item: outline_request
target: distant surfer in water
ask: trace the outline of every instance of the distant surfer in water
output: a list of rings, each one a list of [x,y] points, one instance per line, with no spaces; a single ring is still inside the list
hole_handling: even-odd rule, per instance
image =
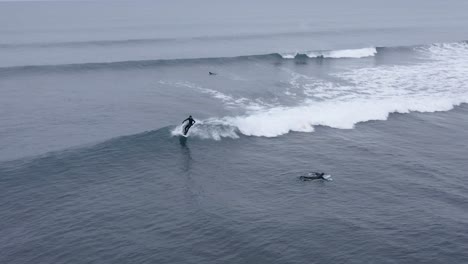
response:
[[[305,176],[300,176],[299,179],[303,181],[316,180],[327,180],[330,178],[326,177],[325,178],[325,173],[321,172],[310,172]]]
[[[184,127],[184,135],[187,135],[188,132],[192,125],[196,123],[196,121],[192,118],[191,114],[189,117],[182,122],[183,123],[187,121],[187,123]]]
[[[209,75],[215,75],[217,74],[213,72],[209,72]]]

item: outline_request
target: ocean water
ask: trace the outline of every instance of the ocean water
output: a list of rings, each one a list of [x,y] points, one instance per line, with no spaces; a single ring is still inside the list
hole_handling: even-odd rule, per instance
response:
[[[468,104],[468,2],[464,1],[317,1],[184,1],[112,1],[0,2],[0,263],[468,263]],[[300,181],[298,177],[314,170],[332,175],[333,181]],[[197,120],[187,138],[181,137],[182,122],[190,114]]]

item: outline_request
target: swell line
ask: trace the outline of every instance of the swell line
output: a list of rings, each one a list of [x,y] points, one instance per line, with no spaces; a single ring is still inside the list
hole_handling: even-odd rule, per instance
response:
[[[0,43],[0,49],[34,48],[57,48],[61,47],[68,48],[72,48],[94,46],[116,46],[127,45],[150,44],[182,42],[197,41],[219,41],[242,40],[247,40],[289,37],[315,37],[320,36],[340,34],[340,35],[352,33],[369,32],[387,30],[403,30],[398,28],[384,28],[369,28],[367,29],[359,29],[350,31],[336,30],[299,31],[287,32],[274,32],[266,33],[244,34],[221,35],[203,36],[181,37],[144,38],[113,40],[93,40],[81,41],[47,42],[17,43]]]
[[[56,72],[85,71],[103,69],[108,69],[121,70],[136,68],[146,68],[167,65],[187,64],[210,63],[244,61],[252,60],[278,62],[284,60],[299,59],[297,60],[310,59],[312,60],[317,59],[358,59],[377,56],[381,53],[388,52],[412,52],[420,48],[429,47],[432,45],[441,45],[439,44],[432,44],[430,45],[390,47],[372,47],[349,49],[328,50],[308,51],[285,53],[276,53],[253,55],[247,55],[232,57],[217,57],[195,58],[163,59],[136,60],[107,62],[98,62],[63,64],[49,65],[32,65],[16,66],[0,67],[0,75],[11,75],[29,73]],[[453,43],[441,43],[446,45],[457,44],[467,44],[467,40]]]
[[[378,47],[376,48],[370,48],[324,51],[311,51],[291,53],[275,53],[255,55],[250,55],[231,57],[219,57],[176,59],[132,60],[126,61],[104,62],[75,63],[69,64],[41,65],[30,65],[18,66],[0,67],[0,75],[5,75],[27,73],[56,72],[80,71],[104,69],[116,69],[144,68],[167,65],[183,64],[212,63],[230,61],[232,62],[237,61],[258,60],[265,61],[277,61],[293,59],[339,59],[373,57],[385,48]]]

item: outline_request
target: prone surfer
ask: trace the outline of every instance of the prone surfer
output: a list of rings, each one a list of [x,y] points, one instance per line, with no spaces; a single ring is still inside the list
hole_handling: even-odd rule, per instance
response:
[[[189,117],[182,122],[182,124],[187,121],[188,121],[186,125],[184,127],[184,135],[188,135],[187,134],[192,125],[196,123],[196,121],[192,118],[191,114]]]
[[[300,176],[299,179],[303,181],[314,180],[319,180],[319,179],[323,180],[327,180],[329,179],[325,178],[325,173],[321,172],[310,172],[305,176]]]
[[[216,73],[212,72],[209,71],[209,75],[218,75]]]

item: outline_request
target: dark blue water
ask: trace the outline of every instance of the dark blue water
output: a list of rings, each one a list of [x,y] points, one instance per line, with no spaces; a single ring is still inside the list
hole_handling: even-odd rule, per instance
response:
[[[412,263],[468,263],[468,182],[467,177],[468,136],[468,43],[466,3],[459,1],[354,1],[350,4],[332,0],[324,3],[297,0],[290,3],[260,2],[221,3],[217,1],[129,2],[0,2],[0,263]],[[314,170],[332,175],[332,181],[301,181],[298,177]],[[181,136],[181,121],[191,114],[197,121],[186,138]]]
[[[372,122],[360,125],[353,130],[341,130],[322,127],[312,134],[294,133],[274,139],[251,137],[214,141],[189,138],[186,142],[170,136],[168,128],[114,139],[93,146],[53,153],[32,159],[1,163],[2,263],[220,263],[364,263],[462,263],[468,260],[466,251],[468,215],[466,209],[467,190],[466,167],[467,144],[466,135],[468,109],[464,106],[448,113],[394,115],[387,121]],[[300,182],[296,176],[311,169],[333,173],[334,182]]]

